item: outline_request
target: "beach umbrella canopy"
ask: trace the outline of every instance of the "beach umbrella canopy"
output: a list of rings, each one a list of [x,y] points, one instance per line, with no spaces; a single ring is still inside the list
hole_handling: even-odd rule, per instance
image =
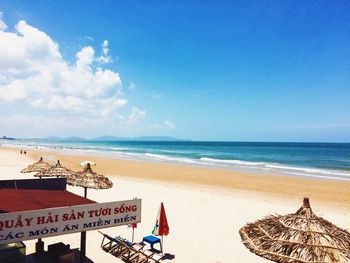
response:
[[[163,252],[163,236],[167,236],[169,233],[169,228],[165,211],[165,209],[162,201],[161,204],[157,217],[156,222],[156,223],[153,229],[152,234],[158,236],[162,236],[161,249]]]
[[[156,221],[156,223],[153,229],[152,233],[153,235],[162,236],[167,236],[169,233],[169,228],[165,211],[164,206],[162,201],[161,204]]]
[[[303,206],[295,213],[282,216],[276,215],[272,215],[253,223],[249,223],[239,230],[244,245],[252,252],[260,256],[276,262],[287,263],[296,262],[305,263],[350,262],[350,233],[343,229],[339,228],[328,221],[315,215],[310,206],[308,198],[304,198]]]
[[[88,188],[93,189],[108,189],[112,187],[113,183],[106,177],[102,175],[95,173],[91,168],[90,164],[88,163],[84,168],[84,170],[79,172],[74,173],[73,175],[68,178],[67,182],[69,185],[82,187],[86,189]]]
[[[96,164],[95,163],[91,161],[86,160],[81,162],[80,161],[80,166],[84,166],[83,167],[87,166],[87,164],[90,164],[90,166],[95,166]]]
[[[108,189],[112,187],[113,183],[106,177],[102,175],[96,173],[92,171],[90,163],[86,163],[88,164],[85,166],[83,171],[77,172],[75,173],[66,180],[69,185],[83,187],[84,189],[84,196],[86,199],[87,195],[87,190],[88,188],[95,189]],[[82,232],[81,233],[81,257],[85,259],[86,241],[86,232],[84,231]]]
[[[42,157],[40,157],[39,161],[32,164],[22,170],[21,169],[21,173],[39,172],[46,171],[52,167],[49,163],[44,161]]]
[[[42,178],[40,177],[63,177],[68,179],[69,178],[75,173],[74,171],[65,167],[61,166],[60,161],[58,160],[56,165],[45,171],[42,171],[34,175],[34,176]]]

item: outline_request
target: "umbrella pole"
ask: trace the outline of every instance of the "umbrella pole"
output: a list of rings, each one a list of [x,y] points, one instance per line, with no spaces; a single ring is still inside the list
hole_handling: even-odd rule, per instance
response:
[[[161,237],[161,253],[163,256],[163,234]]]
[[[132,243],[134,243],[134,228],[132,228]]]
[[[41,238],[39,238],[35,245],[35,250],[36,254],[42,254],[44,251],[44,243]]]
[[[81,246],[80,258],[80,262],[84,262],[85,257],[86,253],[86,232],[84,231],[82,232],[81,233],[81,241],[80,248]]]
[[[81,249],[80,258],[80,262],[84,262],[86,254],[86,232],[84,231],[82,232],[81,233],[80,247]],[[87,187],[85,187],[84,190],[84,196],[86,199],[87,195]]]

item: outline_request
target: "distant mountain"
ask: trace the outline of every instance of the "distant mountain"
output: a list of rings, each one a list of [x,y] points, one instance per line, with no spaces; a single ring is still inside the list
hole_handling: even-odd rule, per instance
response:
[[[189,141],[191,140],[180,139],[167,136],[143,136],[130,138],[114,136],[108,135],[104,135],[106,136],[99,136],[95,138],[94,138],[90,140],[97,141]],[[65,137],[49,136],[51,137],[43,138],[44,140],[55,141],[83,141],[87,139],[85,139],[80,137],[74,136],[63,138]]]
[[[139,136],[141,137],[136,137],[131,140],[140,141],[190,141],[188,140],[175,138],[167,136]]]
[[[44,138],[42,139],[53,141],[57,140],[61,140],[63,139],[56,136],[49,136],[51,137]]]
[[[6,136],[2,136],[4,137],[0,137],[0,139],[7,140],[18,140],[16,138],[8,137]]]
[[[91,140],[100,141],[120,141],[129,140],[131,139],[121,137],[113,136],[105,135],[107,136],[100,136],[93,139]]]
[[[84,138],[83,138],[75,136],[73,136],[65,138],[65,140],[78,141],[82,141],[86,139]]]
[[[86,139],[80,137],[74,136],[66,137],[66,138],[54,136],[49,136],[51,137],[44,138],[45,140],[56,141],[82,141]]]
[[[98,141],[187,141],[189,140],[180,139],[167,136],[143,136],[130,138],[120,137],[107,135],[105,136],[100,136],[93,139],[93,140]]]

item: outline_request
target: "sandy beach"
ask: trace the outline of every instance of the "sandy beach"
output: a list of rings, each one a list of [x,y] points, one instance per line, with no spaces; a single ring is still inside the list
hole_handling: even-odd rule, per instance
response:
[[[98,202],[104,202],[130,199],[137,197],[142,199],[142,221],[135,231],[135,241],[141,241],[142,237],[150,234],[154,225],[160,202],[164,202],[170,228],[170,234],[164,238],[164,251],[175,256],[170,262],[269,262],[249,252],[241,242],[238,231],[245,224],[270,214],[280,214],[293,213],[301,206],[304,195],[310,197],[311,205],[315,213],[345,229],[350,228],[350,183],[341,181],[300,178],[283,176],[248,173],[167,163],[157,163],[138,161],[121,160],[97,156],[84,156],[76,152],[69,152],[28,149],[28,155],[20,155],[19,149],[0,146],[0,169],[1,179],[22,178],[32,178],[31,174],[23,174],[19,172],[22,168],[43,156],[45,160],[54,163],[59,159],[63,165],[75,170],[80,170],[79,162],[86,159],[94,161],[97,165],[92,169],[107,176],[114,182],[113,188],[108,190],[88,190],[88,197]],[[95,262],[119,262],[116,258],[104,252],[100,247],[102,237],[96,230],[87,233],[87,256]],[[79,235],[75,234],[43,239],[46,245],[59,241],[70,243],[72,247],[79,247]],[[102,231],[114,236],[120,235],[131,240],[131,229],[125,226],[106,229]],[[27,253],[34,252],[35,241],[26,241]],[[68,190],[83,196],[83,189],[68,186]]]
[[[350,22],[350,1],[175,1],[21,1],[1,0],[0,8],[0,181],[0,231],[0,263],[24,256],[19,242],[25,242],[29,263],[84,262],[86,257],[97,263],[148,261],[168,263],[267,263],[272,261],[314,263],[350,263]]]

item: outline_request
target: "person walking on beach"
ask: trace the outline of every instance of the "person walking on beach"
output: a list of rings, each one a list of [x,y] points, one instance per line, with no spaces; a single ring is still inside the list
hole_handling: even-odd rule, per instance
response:
[[[22,150],[20,150],[20,154],[22,155]]]

